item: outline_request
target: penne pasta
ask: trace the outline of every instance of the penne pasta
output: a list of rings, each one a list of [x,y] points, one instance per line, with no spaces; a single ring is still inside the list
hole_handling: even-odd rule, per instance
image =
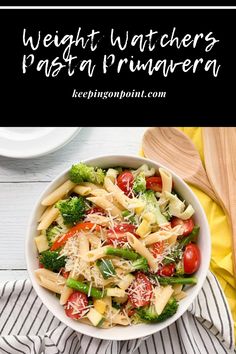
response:
[[[89,251],[89,241],[87,237],[83,234],[79,236],[79,253],[78,255],[82,257],[83,255],[88,253]],[[89,264],[87,264],[87,262],[81,258],[80,259],[80,268],[82,269],[88,267],[89,269]]]
[[[100,197],[100,196],[104,197],[117,207],[118,209],[123,210],[125,209],[121,204],[117,202],[115,198],[113,197],[113,193],[109,193],[104,189],[95,189],[91,191],[91,193],[93,196]]]
[[[79,255],[82,255],[88,252],[89,252],[89,242],[88,237],[83,234],[79,237]]]
[[[110,212],[111,215],[115,217],[119,217],[122,218],[122,214],[120,209],[119,209],[113,204],[104,197],[100,196],[102,197],[90,197],[86,199],[92,202],[101,208],[105,210]]]
[[[100,247],[101,247],[101,238],[99,236],[92,234],[88,234],[88,236],[87,237],[90,244],[91,251],[92,249],[96,249]]]
[[[89,182],[81,182],[80,185],[83,186],[89,187],[91,190],[98,189],[103,189],[105,188],[101,185],[96,184]]]
[[[154,293],[155,298],[154,299],[154,303],[157,314],[160,315],[164,309],[169,300],[172,295],[174,291],[172,287],[173,286],[168,285],[164,287],[155,288]]]
[[[69,193],[69,192],[77,185],[69,180],[68,180],[65,182],[59,187],[45,198],[44,197],[43,201],[40,203],[45,206],[49,206],[55,203]]]
[[[106,189],[108,192],[113,193],[115,199],[126,209],[130,210],[139,208],[144,208],[144,203],[136,198],[132,198],[132,199],[126,196],[117,185],[113,184],[111,180],[109,178],[105,177],[104,181],[104,185]]]
[[[133,234],[127,232],[127,239],[132,248],[138,253],[142,256],[146,258],[148,263],[150,267],[153,271],[157,271],[158,265],[155,259],[151,253],[145,246],[142,242],[137,239]]]
[[[178,235],[172,235],[171,237],[167,239],[167,243],[170,245],[175,243],[177,239]]]
[[[92,188],[88,186],[78,185],[73,188],[73,192],[74,192],[82,196],[86,196],[90,194],[91,194]]]
[[[106,177],[105,176],[104,185],[105,187],[108,192],[113,193],[114,196],[117,201],[126,209],[128,209],[129,201],[130,203],[130,198],[129,198],[126,196],[124,194],[119,188],[118,186],[114,185],[110,178]]]
[[[64,288],[65,282],[65,278],[58,274],[46,269],[42,268],[39,269],[35,271],[36,278],[39,284],[45,288],[55,293],[60,294],[62,293]]]
[[[116,297],[115,295],[114,300],[114,301],[119,304],[123,304],[127,302],[128,298],[128,297],[127,293],[124,297]]]
[[[93,250],[92,250],[88,252],[84,255],[81,255],[81,257],[84,261],[89,262],[93,262],[100,258],[104,257],[106,254],[106,250],[108,246],[104,246],[97,249]]]
[[[46,230],[51,224],[59,215],[59,210],[57,208],[53,207],[52,207],[44,217],[39,224],[37,228],[37,230]]]
[[[91,195],[98,197],[99,196],[107,197],[111,195],[104,189],[98,188],[100,189],[95,189],[91,190]],[[109,200],[111,201],[111,197]]]
[[[162,182],[162,193],[167,192],[171,193],[172,187],[172,175],[166,170],[162,168],[159,168],[159,172],[161,176]]]
[[[112,298],[109,296],[105,296],[103,299],[103,300],[106,304],[106,305],[110,310],[112,306]]]
[[[182,235],[183,232],[181,224],[174,227],[174,228],[166,230],[167,229],[161,229],[158,231],[154,233],[149,234],[147,237],[143,238],[142,242],[147,246],[160,241],[167,241],[169,244],[174,242],[176,239],[178,235]]]
[[[102,215],[94,214],[88,214],[86,218],[86,220],[98,225],[105,226],[109,227],[110,225],[111,220],[109,218]]]
[[[41,215],[38,221],[39,223],[45,216],[46,218],[46,216],[49,212],[51,210],[52,206],[49,206],[45,208],[43,213]]]
[[[167,239],[171,237],[171,235],[161,236],[163,235],[161,235],[157,232],[150,234],[145,238],[142,241],[145,246],[148,246],[155,243],[160,241],[164,241],[169,240]]]
[[[71,295],[73,293],[73,289],[70,288],[65,285],[61,293],[60,299],[60,303],[61,305],[65,305],[68,300],[68,299]]]

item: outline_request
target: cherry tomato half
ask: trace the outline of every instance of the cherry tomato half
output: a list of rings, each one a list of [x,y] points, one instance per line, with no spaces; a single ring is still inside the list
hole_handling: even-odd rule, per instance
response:
[[[130,317],[134,315],[136,311],[134,308],[130,308],[132,309],[129,309],[127,313],[128,317]]]
[[[175,270],[175,264],[173,263],[169,263],[171,264],[165,265],[158,271],[158,273],[160,276],[164,276],[168,277],[173,275]]]
[[[123,191],[125,195],[129,196],[131,195],[134,181],[134,177],[132,173],[129,171],[125,171],[121,173],[120,173],[117,178],[117,184],[119,188]]]
[[[165,245],[164,241],[161,241],[157,242],[151,245],[153,246],[149,248],[149,249],[155,258],[157,258],[157,256],[163,253],[164,249],[164,245]]]
[[[191,243],[186,246],[183,257],[184,272],[187,274],[192,274],[197,271],[200,265],[201,257],[200,251],[198,246],[195,244]]]
[[[105,215],[104,209],[103,209],[99,207],[92,207],[92,208],[87,210],[86,212],[87,216],[89,214],[99,213],[101,215]]]
[[[130,232],[137,237],[139,236],[135,233],[137,227],[131,224],[123,223],[114,227],[114,229],[111,229],[107,231],[108,236],[107,240],[107,244],[114,245],[114,246],[117,245],[117,246],[122,245],[127,242],[127,237],[125,234],[126,232]]]
[[[162,190],[162,180],[160,176],[155,176],[151,177],[147,177],[146,180],[146,189],[150,189],[156,192],[161,192]]]
[[[128,289],[128,294],[129,300],[131,304],[134,308],[139,308],[137,307],[145,306],[149,304],[152,296],[152,286],[149,280],[146,275],[141,272],[138,272],[134,280],[131,284]]]
[[[111,232],[110,231],[114,234],[115,233],[124,233],[129,232],[135,234],[136,229],[137,227],[135,225],[126,223],[123,223],[116,225],[112,231],[112,229],[107,232]]]
[[[67,279],[69,276],[70,272],[66,271],[65,271],[64,267],[61,272],[61,275],[65,278]]]
[[[78,319],[82,317],[84,313],[85,309],[88,305],[88,300],[87,295],[78,291],[74,292],[73,292],[68,299],[67,303],[65,305],[65,312],[67,316],[73,319]]]
[[[123,236],[123,234],[117,234],[117,236],[115,237],[111,237],[107,238],[106,243],[106,244],[111,245],[115,247],[119,246],[121,247],[126,243],[128,242],[127,237],[128,236]]]
[[[171,226],[172,228],[178,225],[182,225],[183,227],[184,233],[183,231],[183,236],[185,236],[189,235],[192,231],[194,227],[194,223],[192,218],[186,219],[188,220],[183,220],[179,218],[175,217],[173,217],[171,221]]]

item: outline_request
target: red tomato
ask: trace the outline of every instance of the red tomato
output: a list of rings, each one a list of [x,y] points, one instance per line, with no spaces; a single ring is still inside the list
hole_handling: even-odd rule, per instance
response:
[[[132,309],[129,309],[127,313],[128,317],[130,317],[134,315],[136,311],[134,308],[130,308]]]
[[[175,217],[173,217],[171,221],[171,226],[172,228],[178,225],[182,225],[183,227],[184,233],[183,231],[183,236],[185,236],[189,235],[192,231],[194,227],[194,223],[192,218],[186,219],[188,220],[183,220],[179,218]]]
[[[88,300],[87,295],[78,291],[76,291],[71,294],[65,306],[65,312],[67,316],[73,319],[78,319],[82,317],[85,312],[85,309],[88,305]]]
[[[128,294],[129,300],[132,306],[136,308],[143,306],[145,306],[149,304],[152,296],[152,286],[149,280],[146,275],[141,272],[136,273],[136,277],[129,287],[128,290]]]
[[[161,192],[162,190],[162,180],[160,176],[155,176],[151,177],[147,177],[146,180],[146,189],[150,189],[156,192]]]
[[[115,247],[118,246],[122,246],[126,243],[128,242],[127,238],[126,236],[122,236],[120,237],[117,233],[117,237],[111,237],[107,238],[106,243],[107,244],[111,245]]]
[[[90,214],[98,213],[104,215],[105,215],[104,211],[105,210],[99,207],[92,207],[92,208],[87,210],[86,213],[87,215]]]
[[[161,241],[157,242],[151,245],[153,246],[149,248],[154,257],[157,258],[157,256],[163,252],[164,250],[164,245],[165,245],[164,241]]]
[[[165,265],[160,269],[158,273],[159,273],[160,276],[164,276],[168,277],[173,275],[175,270],[175,266],[174,263],[169,263],[171,264]]]
[[[107,241],[108,244],[115,245],[122,245],[127,242],[127,236],[123,235],[127,232],[129,232],[138,237],[138,236],[135,232],[137,227],[131,224],[123,223],[122,224],[116,225],[114,228],[107,231],[108,236]]]
[[[134,179],[133,174],[129,171],[125,171],[118,175],[117,180],[117,184],[119,188],[123,191],[125,195],[130,196],[132,191]]]
[[[135,234],[136,229],[137,227],[135,225],[126,223],[122,223],[117,225],[114,227],[115,228],[110,230],[107,232],[112,232],[113,234],[116,233],[124,233],[129,232]]]
[[[200,251],[198,246],[195,244],[191,243],[186,246],[183,257],[184,272],[187,274],[191,274],[197,271],[200,265],[201,257]]]
[[[65,271],[64,267],[61,272],[61,275],[65,278],[67,279],[69,276],[70,272],[66,271]]]
[[[44,268],[44,265],[41,263],[39,263],[39,268]]]

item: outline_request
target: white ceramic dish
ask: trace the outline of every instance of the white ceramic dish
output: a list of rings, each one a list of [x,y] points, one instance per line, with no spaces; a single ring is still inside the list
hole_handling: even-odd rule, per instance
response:
[[[26,237],[25,250],[27,266],[28,272],[34,288],[39,297],[48,309],[62,322],[66,325],[79,332],[96,338],[108,340],[127,340],[134,339],[150,335],[167,327],[179,318],[187,309],[195,299],[203,285],[209,267],[211,250],[210,236],[208,224],[205,214],[197,198],[185,182],[169,169],[173,176],[176,191],[180,193],[187,202],[192,204],[195,210],[194,217],[196,224],[200,225],[199,241],[198,242],[201,252],[201,264],[199,269],[196,274],[198,281],[197,285],[191,287],[187,290],[188,296],[180,301],[178,311],[174,316],[163,322],[156,324],[142,324],[125,327],[119,326],[109,329],[100,329],[95,327],[80,323],[67,317],[64,312],[63,308],[54,294],[43,288],[37,283],[33,272],[38,268],[37,252],[34,240],[36,232],[37,221],[42,212],[42,208],[40,204],[42,199],[68,178],[68,171],[65,171],[49,184],[43,193],[39,196],[30,218]],[[107,156],[100,156],[83,161],[94,166],[103,167],[120,166],[136,168],[145,163],[157,169],[164,166],[153,161],[135,156],[130,156],[111,155]]]
[[[45,155],[54,151],[60,148],[70,141],[78,133],[81,128],[77,127],[0,127],[0,155],[13,158],[29,158],[41,156]]]

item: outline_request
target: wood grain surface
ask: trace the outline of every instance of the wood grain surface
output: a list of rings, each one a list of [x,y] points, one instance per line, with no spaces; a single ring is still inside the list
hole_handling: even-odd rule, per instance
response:
[[[158,161],[168,167],[185,180],[186,182],[191,184],[202,190],[217,202],[217,198],[210,183],[198,152],[189,137],[175,127],[157,127],[155,128],[149,128],[145,133],[143,139],[143,148],[145,156],[153,160]]]
[[[232,248],[234,268],[234,277],[236,283],[236,226],[235,222],[236,210],[236,128],[230,127],[226,128],[222,127],[217,127],[207,128],[209,127],[203,129],[204,149],[206,168],[209,179],[220,202],[228,217],[232,232]]]

